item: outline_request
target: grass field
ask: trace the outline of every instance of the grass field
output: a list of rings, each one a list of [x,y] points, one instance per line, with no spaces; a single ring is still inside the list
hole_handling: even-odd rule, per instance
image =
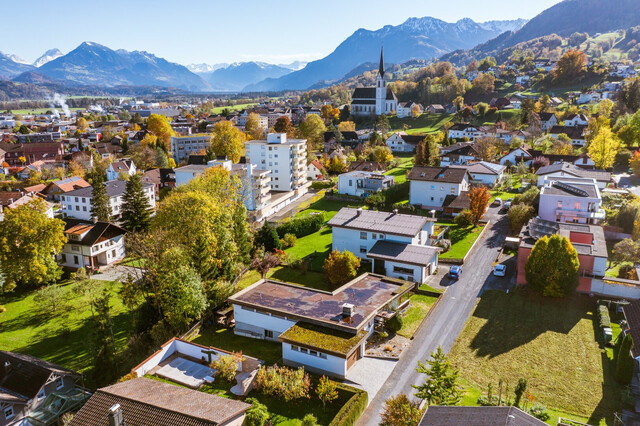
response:
[[[385,172],[384,174],[390,176],[394,176],[396,184],[400,184],[406,182],[406,178],[407,174],[413,166],[413,155],[405,155],[397,157],[398,163],[397,167],[395,167]]]
[[[433,305],[437,301],[437,297],[415,294],[410,297],[410,306],[404,315],[404,320],[403,325],[398,334],[408,338],[411,338]]]
[[[447,238],[451,240],[452,245],[450,250],[440,254],[440,258],[451,259],[456,259],[463,258],[470,249],[484,228],[484,224],[477,227],[462,228],[454,223],[448,222],[437,222],[436,225],[445,226],[449,226],[449,232]]]
[[[24,115],[37,114],[44,114],[48,111],[53,111],[53,108],[34,108],[32,109],[19,109],[11,110],[11,113],[16,114]],[[84,108],[68,108],[72,111],[80,111],[86,109]],[[59,108],[55,108],[59,111],[61,111],[61,109]]]
[[[0,314],[0,349],[29,354],[85,374],[90,369],[92,362],[91,346],[92,334],[91,312],[88,295],[77,294],[72,290],[82,284],[67,282],[60,285],[68,292],[66,297],[68,308],[60,307],[56,312],[49,315],[38,310],[34,301],[35,291],[9,293],[0,296],[0,303],[6,308],[6,312]],[[112,282],[91,280],[96,286],[107,289],[112,296],[110,300],[113,325],[117,346],[121,349],[126,343],[132,323],[132,316],[123,305],[117,293],[121,284]]]
[[[308,216],[313,213],[323,213],[325,221],[329,221],[341,208],[346,207],[354,207],[352,208],[364,207],[364,199],[362,203],[327,199],[322,198],[319,200],[314,202],[304,209],[298,212],[295,216],[296,218]]]
[[[243,110],[244,109],[257,105],[256,103],[247,103],[243,104],[237,104],[232,106],[228,106],[214,107],[212,113],[215,114],[219,114],[223,112],[223,110],[227,109],[231,111]]]
[[[484,293],[450,353],[450,359],[468,385],[475,398],[482,392],[486,392],[487,385],[491,382],[496,390],[500,379],[507,381],[511,390],[520,378],[528,379],[528,390],[536,401],[555,411],[551,414],[573,417],[580,421],[588,417],[589,424],[598,424],[604,420],[611,423],[613,411],[620,410],[620,387],[613,379],[614,364],[597,342],[597,333],[593,310],[596,304],[585,296],[575,296],[565,299],[544,298],[525,289],[520,289],[509,294],[499,291],[488,291]],[[476,402],[467,397],[465,402],[475,405]]]
[[[423,114],[416,118],[403,118],[401,119],[394,116],[389,118],[389,123],[393,131],[394,130],[403,130],[405,124],[410,127],[405,131],[409,134],[421,134],[432,133],[440,130],[445,123],[451,121],[454,115],[452,114]]]

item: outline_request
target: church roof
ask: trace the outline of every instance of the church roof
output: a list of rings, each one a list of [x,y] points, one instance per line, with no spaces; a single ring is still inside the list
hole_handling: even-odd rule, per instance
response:
[[[352,97],[353,101],[352,103],[360,104],[367,103],[362,100],[374,100],[375,102],[376,96],[376,87],[363,87],[361,88],[355,88]],[[394,100],[395,96],[391,88],[387,88],[386,95],[386,100]]]
[[[384,67],[383,48],[382,46],[381,48],[381,52],[379,68],[379,75],[382,79],[384,76],[385,72]]]

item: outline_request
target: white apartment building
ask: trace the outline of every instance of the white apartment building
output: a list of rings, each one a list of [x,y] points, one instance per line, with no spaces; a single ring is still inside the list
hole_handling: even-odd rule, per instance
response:
[[[468,192],[471,178],[469,173],[466,169],[449,167],[430,167],[414,166],[407,177],[410,182],[410,190],[409,203],[413,205],[419,205],[423,208],[442,208],[448,195],[454,196],[458,196],[463,192]]]
[[[258,169],[271,171],[271,190],[280,192],[299,190],[305,193],[308,187],[306,177],[306,139],[293,139],[287,140],[286,134],[268,134],[266,140],[253,140],[245,143],[247,163],[255,165]]]
[[[595,224],[605,219],[606,213],[602,206],[601,194],[595,179],[575,178],[560,178],[546,177],[540,193],[539,210],[539,218],[546,220],[556,222]]]
[[[189,155],[197,153],[204,149],[205,150],[209,148],[211,135],[209,134],[193,134],[195,135],[181,136],[175,136],[171,137],[171,150],[172,156],[177,164],[187,160],[188,160]]]
[[[91,201],[94,188],[90,187],[81,188],[67,193],[61,196],[61,208],[63,218],[73,218],[88,221],[92,221],[91,206]],[[112,210],[111,216],[115,222],[119,219],[122,211],[123,196],[126,191],[126,181],[115,180],[105,183],[106,191],[109,197]],[[155,188],[153,184],[143,184],[143,190],[148,199],[151,209],[155,210],[156,203]]]

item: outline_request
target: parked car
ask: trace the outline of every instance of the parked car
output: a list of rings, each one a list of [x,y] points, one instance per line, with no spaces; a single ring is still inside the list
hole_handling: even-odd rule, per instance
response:
[[[503,277],[506,275],[506,266],[502,264],[499,264],[494,267],[493,274],[494,276]]]
[[[459,279],[462,271],[462,267],[458,266],[452,266],[450,269],[449,274],[449,278],[456,279],[456,280]]]
[[[510,209],[513,198],[509,198],[505,203],[504,201],[503,208],[506,212],[507,211]]]
[[[493,201],[493,205],[496,206],[502,206],[503,200],[501,198],[497,198]]]

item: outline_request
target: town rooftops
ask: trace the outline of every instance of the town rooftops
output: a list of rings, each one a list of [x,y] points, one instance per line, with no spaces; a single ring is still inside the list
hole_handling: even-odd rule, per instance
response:
[[[381,240],[376,242],[367,254],[367,257],[421,266],[429,265],[434,255],[439,251],[436,247],[399,243]]]
[[[291,319],[339,330],[356,333],[383,307],[409,290],[402,281],[387,278],[377,275],[368,273],[360,276],[332,292],[321,291],[296,285],[269,280],[262,280],[228,298],[231,303],[260,311],[265,311]],[[349,317],[343,316],[343,307],[345,303],[354,305],[353,314]]]
[[[328,223],[328,225],[338,227],[391,234],[403,236],[413,237],[417,235],[428,221],[435,221],[431,219],[421,216],[401,214],[386,212],[356,209],[345,207],[340,210]]]
[[[471,173],[480,174],[494,175],[498,175],[506,170],[506,166],[501,165],[483,161],[467,165],[453,165],[449,167],[456,168],[465,169]]]
[[[65,193],[72,191],[76,189],[89,187],[91,185],[82,178],[77,176],[73,176],[68,178],[53,182],[48,186],[49,189],[55,186]]]
[[[419,426],[440,426],[463,425],[486,426],[544,426],[547,424],[517,408],[504,406],[496,407],[440,406],[428,406]]]
[[[623,305],[623,309],[624,315],[629,327],[629,331],[631,335],[634,342],[640,341],[640,300],[632,300],[629,304]],[[631,349],[634,358],[640,356],[640,345],[634,344]]]
[[[430,182],[451,183],[459,184],[463,182],[468,173],[466,169],[455,168],[451,167],[436,167],[414,166],[408,174],[408,180],[426,181]]]
[[[533,248],[537,240],[542,237],[557,234],[570,240],[579,255],[608,258],[608,256],[604,232],[601,226],[587,224],[565,223],[553,222],[536,217],[531,219],[522,229],[520,233],[520,247],[529,248]]]
[[[99,389],[73,418],[70,424],[80,426],[103,426],[108,425],[108,417],[110,408],[116,404],[120,405],[125,423],[140,426],[174,425],[179,426],[207,426],[223,424],[241,415],[251,406],[241,401],[225,398],[146,378],[136,378]]]
[[[71,243],[92,246],[97,243],[101,242],[119,235],[123,235],[126,231],[119,227],[108,222],[91,222],[75,219],[66,218],[65,220],[66,224],[64,233],[68,235],[73,235],[78,237],[70,240]]]
[[[583,178],[592,178],[599,182],[609,182],[611,179],[611,175],[609,172],[602,170],[585,170],[571,163],[563,162],[558,162],[550,165],[539,168],[536,174],[539,176],[560,172],[571,176]]]
[[[111,168],[116,172],[128,172],[133,166],[133,161],[129,159],[122,159],[118,161],[110,164]]]

